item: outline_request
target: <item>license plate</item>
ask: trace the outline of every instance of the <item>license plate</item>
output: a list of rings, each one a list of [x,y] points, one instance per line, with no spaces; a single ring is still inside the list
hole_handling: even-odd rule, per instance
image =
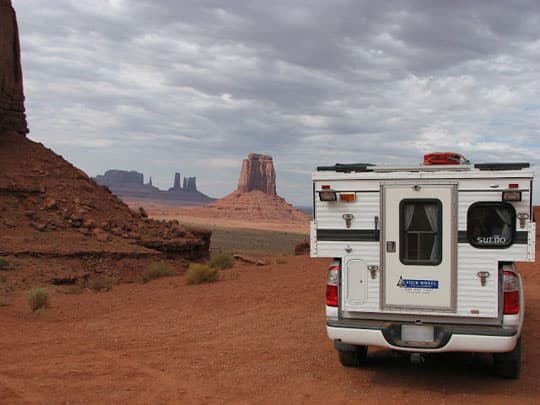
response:
[[[433,326],[415,325],[401,325],[401,337],[403,341],[408,342],[417,342],[428,343],[434,341],[434,330]]]

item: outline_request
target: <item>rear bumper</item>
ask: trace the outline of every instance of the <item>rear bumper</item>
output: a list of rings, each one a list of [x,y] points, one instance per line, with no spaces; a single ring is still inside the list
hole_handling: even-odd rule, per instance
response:
[[[518,340],[520,330],[516,327],[434,324],[434,341],[427,343],[406,342],[401,339],[401,329],[402,323],[374,321],[342,320],[327,320],[327,332],[330,339],[335,342],[336,347],[353,345],[376,346],[396,350],[418,352],[506,352],[513,350]]]

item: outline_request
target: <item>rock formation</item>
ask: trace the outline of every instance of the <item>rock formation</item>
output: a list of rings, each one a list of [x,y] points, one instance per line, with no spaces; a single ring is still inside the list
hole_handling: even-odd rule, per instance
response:
[[[247,158],[243,162],[237,191],[243,193],[259,190],[266,194],[274,196],[277,195],[276,190],[276,177],[272,157],[268,155],[265,155],[250,153]]]
[[[105,185],[109,187],[119,185],[143,185],[144,175],[136,171],[131,171],[117,170],[113,169],[111,170],[107,170],[104,175],[99,175],[94,178],[98,184]]]
[[[28,131],[24,104],[23,81],[20,59],[20,48],[17,21],[14,9],[12,7],[11,0],[0,0],[0,53],[1,57],[0,70],[0,133],[4,131],[13,131],[25,135]]]
[[[169,191],[176,191],[181,189],[180,181],[181,177],[180,178],[180,173],[176,172],[175,175],[173,187],[172,189],[169,189]]]
[[[99,175],[95,177],[95,181],[101,185],[107,186],[112,192],[130,203],[134,200],[140,202],[144,201],[162,203],[170,205],[205,205],[215,200],[202,193],[197,190],[196,181],[196,177],[183,178],[183,187],[180,186],[181,182],[180,173],[175,173],[173,186],[166,191],[161,190],[157,187],[153,186],[151,179],[148,183],[144,184],[144,174],[136,171],[112,170],[107,170],[104,175]]]
[[[189,178],[184,178],[183,189],[187,191],[197,191],[196,181],[196,177],[187,177]]]
[[[306,225],[310,218],[304,213],[288,203],[276,193],[276,175],[271,156],[252,153],[243,162],[237,189],[232,193],[196,211],[192,214],[210,217],[218,217],[226,219],[234,219],[257,222],[257,221],[283,223]]]

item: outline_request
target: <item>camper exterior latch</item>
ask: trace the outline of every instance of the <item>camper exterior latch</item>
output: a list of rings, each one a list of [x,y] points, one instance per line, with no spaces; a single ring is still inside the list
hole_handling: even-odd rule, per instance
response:
[[[490,273],[486,271],[480,271],[482,272],[478,272],[477,275],[480,279],[481,283],[481,286],[484,287],[486,286],[487,279],[490,275]]]
[[[342,217],[345,220],[346,228],[350,228],[351,226],[352,218],[353,220],[354,216],[355,215],[347,213],[349,214],[343,214]]]

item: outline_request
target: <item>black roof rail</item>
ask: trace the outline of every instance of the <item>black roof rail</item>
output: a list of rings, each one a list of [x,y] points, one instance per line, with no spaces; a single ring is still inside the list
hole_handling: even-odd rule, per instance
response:
[[[518,162],[520,163],[484,163],[474,164],[474,167],[480,170],[485,171],[494,171],[515,170],[519,170],[525,168],[529,168],[531,163]]]
[[[316,171],[333,171],[346,173],[355,172],[366,172],[373,170],[369,168],[375,165],[368,163],[362,163],[342,164],[338,163],[333,166],[318,166]]]

